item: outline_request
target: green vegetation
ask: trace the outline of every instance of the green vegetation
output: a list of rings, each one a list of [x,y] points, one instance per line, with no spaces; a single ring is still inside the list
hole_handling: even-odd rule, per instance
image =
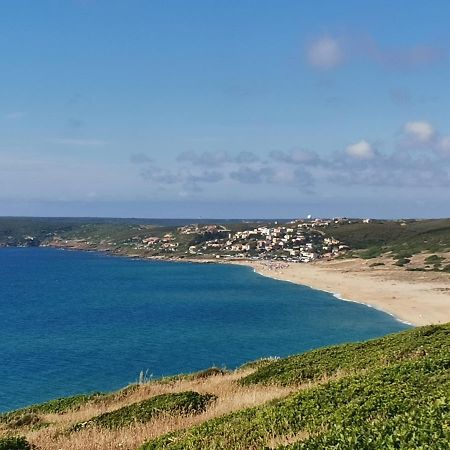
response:
[[[429,326],[417,328],[360,343],[352,343],[324,348],[277,360],[261,368],[241,380],[241,384],[251,384],[260,383],[264,384],[297,385],[307,382],[317,381],[325,377],[330,377],[382,367],[427,355],[434,355],[450,344],[450,325],[444,326]]]
[[[402,267],[403,266],[410,263],[412,261],[408,258],[400,257],[402,258],[397,259],[395,263],[395,265]]]
[[[48,414],[52,413],[57,414],[62,414],[68,411],[76,410],[87,403],[90,402],[99,400],[105,397],[105,394],[95,393],[88,395],[79,395],[57,399],[13,411],[6,413],[0,414],[0,424],[4,424],[9,428],[17,428],[25,426],[30,426],[36,428],[42,427],[47,425],[46,423],[41,421],[39,414]]]
[[[279,447],[287,437],[294,443],[282,448],[297,449],[322,449],[326,448],[345,449],[450,449],[450,324],[441,326],[423,327],[363,343],[331,347],[272,362],[243,379],[242,384],[261,383],[265,384],[296,385],[303,384],[303,388],[282,400],[274,401],[262,406],[244,410],[221,417],[183,431],[168,434],[143,445],[140,450],[175,449],[220,449],[265,448],[271,442],[271,448]],[[332,380],[322,384],[304,384],[327,379]]]
[[[162,394],[140,402],[129,405],[113,411],[102,414],[93,418],[88,421],[77,424],[71,430],[76,431],[91,426],[97,426],[107,428],[118,428],[126,426],[136,422],[144,423],[161,414],[197,414],[203,412],[211,402],[215,400],[215,396],[208,394],[200,394],[196,392],[188,391],[187,392]]]
[[[441,257],[437,255],[434,254],[429,256],[425,259],[425,263],[430,264],[438,264],[440,265],[445,258]]]
[[[285,399],[260,407],[249,409],[210,421],[186,431],[170,434],[143,445],[141,450],[172,449],[223,449],[262,448],[271,437],[298,436],[304,441],[290,448],[320,449],[327,448],[357,449],[400,448],[427,448],[442,449],[449,448],[450,432],[444,422],[450,419],[448,371],[450,367],[450,361],[442,357],[427,361],[411,361],[404,364],[377,370],[372,373],[348,378],[294,394]]]
[[[381,256],[382,252],[382,249],[379,247],[371,247],[366,250],[358,254],[363,259],[370,259],[375,258]]]
[[[28,443],[26,439],[23,437],[9,437],[5,438],[0,438],[0,450],[33,450],[35,447]]]
[[[395,259],[408,258],[421,252],[435,252],[448,251],[450,247],[450,219],[439,219],[437,220],[416,220],[394,221],[375,221],[368,223],[363,223],[359,221],[353,221],[353,223],[335,224],[329,226],[325,231],[328,236],[338,239],[355,250],[362,250],[357,254],[363,258],[373,258],[392,251]]]

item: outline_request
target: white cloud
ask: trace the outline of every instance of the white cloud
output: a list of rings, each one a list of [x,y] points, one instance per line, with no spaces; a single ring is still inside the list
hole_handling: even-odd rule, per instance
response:
[[[450,136],[444,136],[439,142],[438,146],[438,150],[444,155],[446,156],[450,156]]]
[[[344,55],[343,49],[337,40],[333,38],[325,36],[312,42],[307,49],[307,59],[310,65],[319,69],[326,70],[331,69],[339,65],[343,61]]]
[[[97,139],[86,139],[66,138],[52,138],[54,139],[49,139],[48,142],[55,144],[61,145],[80,146],[90,147],[97,146],[103,146],[107,143],[105,141]]]
[[[415,142],[423,144],[430,143],[433,139],[435,135],[435,131],[433,126],[429,122],[425,121],[413,121],[407,122],[404,126],[404,131],[407,136]]]
[[[355,144],[349,145],[346,149],[346,153],[353,158],[360,159],[372,159],[375,155],[374,149],[370,143],[365,140],[361,140]]]

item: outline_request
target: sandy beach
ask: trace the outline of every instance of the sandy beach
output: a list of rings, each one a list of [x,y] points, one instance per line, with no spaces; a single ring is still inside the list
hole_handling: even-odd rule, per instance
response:
[[[279,263],[260,261],[243,261],[238,263],[251,266],[260,274],[281,280],[294,282],[334,293],[345,299],[369,305],[393,315],[398,319],[414,325],[436,324],[450,322],[450,274],[433,272],[412,272],[399,268],[391,266],[371,268],[368,264],[373,263],[360,259],[346,260],[322,261],[308,264],[290,263]]]

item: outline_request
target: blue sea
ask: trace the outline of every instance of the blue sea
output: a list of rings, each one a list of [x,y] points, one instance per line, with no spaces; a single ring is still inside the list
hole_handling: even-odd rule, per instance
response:
[[[284,356],[327,345],[370,338],[405,329],[406,325],[386,314],[363,305],[338,300],[330,294],[305,287],[260,276],[247,267],[229,265],[144,261],[109,256],[104,254],[41,248],[0,248],[0,412],[62,396],[88,392],[115,390],[137,380],[140,371],[147,371],[155,377],[197,370],[215,365],[234,368],[250,360],[270,356]]]

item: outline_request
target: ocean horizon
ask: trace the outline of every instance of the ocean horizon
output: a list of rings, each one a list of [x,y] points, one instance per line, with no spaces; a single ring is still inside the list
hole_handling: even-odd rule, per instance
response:
[[[288,282],[276,280],[257,274],[249,267],[226,264],[203,264],[132,259],[94,252],[66,251],[49,248],[2,248],[0,253],[0,355],[2,362],[0,366],[0,412],[55,398],[74,394],[118,389],[137,380],[141,370],[154,378],[199,370],[213,366],[235,368],[246,362],[264,357],[277,356],[281,357],[328,345],[368,339],[409,328],[388,314],[362,304],[338,300],[333,294]]]

